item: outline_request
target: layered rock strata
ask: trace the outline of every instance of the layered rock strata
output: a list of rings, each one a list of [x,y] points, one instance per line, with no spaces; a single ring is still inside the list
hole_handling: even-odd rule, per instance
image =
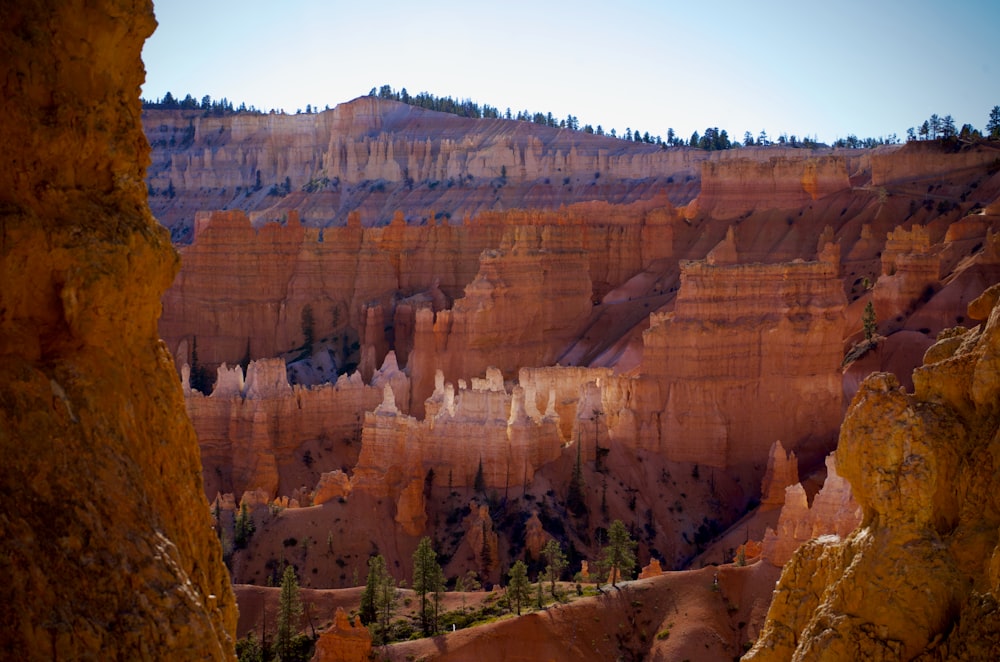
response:
[[[658,412],[658,447],[670,460],[702,463],[719,468],[755,466],[755,480],[761,479],[773,439],[782,439],[794,451],[803,441],[831,438],[839,422],[841,344],[846,300],[840,284],[837,261],[826,261],[771,264],[712,264],[708,262],[682,262],[681,284],[673,313],[651,315],[651,326],[644,334],[643,376],[657,385],[661,406],[649,409]]]
[[[476,218],[476,224],[410,226],[399,215],[386,227],[362,228],[359,214],[353,215],[346,226],[316,230],[303,227],[295,210],[255,227],[244,213],[236,211],[199,214],[193,244],[180,247],[183,269],[164,298],[160,332],[181,363],[196,359],[207,367],[272,356],[305,346],[307,321],[316,345],[332,352],[337,368],[342,370],[357,351],[374,350],[366,361],[367,368],[380,364],[390,346],[395,348],[401,365],[407,365],[415,337],[416,312],[426,309],[436,312],[449,307],[477,277],[489,279],[489,273],[480,274],[483,251],[506,255],[511,262],[515,243],[522,260],[535,260],[535,271],[548,269],[547,278],[589,276],[591,290],[602,292],[650,264],[673,254],[673,229],[676,218],[665,199],[656,206],[641,204],[616,207],[613,212],[600,205],[583,205],[547,214],[509,213]],[[556,253],[573,258],[573,263],[555,264]]]
[[[861,523],[861,509],[853,497],[850,484],[837,473],[835,455],[831,454],[826,460],[827,475],[823,485],[810,505],[804,488],[800,483],[790,484],[785,490],[784,500],[776,530],[767,529],[761,546],[761,556],[776,567],[782,567],[799,547],[807,541],[821,537],[844,539]]]
[[[745,660],[871,659],[886,658],[905,660],[993,659],[1000,655],[1000,611],[997,607],[1000,509],[996,501],[995,457],[997,453],[1000,349],[1000,287],[995,286],[969,306],[969,317],[985,320],[979,327],[947,334],[928,352],[926,364],[914,372],[914,393],[903,392],[894,376],[878,372],[867,379],[853,401],[843,425],[837,453],[841,469],[864,513],[860,527],[844,541],[820,540],[805,544],[785,567],[760,638]]]
[[[139,125],[139,87],[144,79],[140,49],[155,25],[150,1],[97,0],[86,3],[46,1],[24,4],[5,2],[0,13],[0,60],[5,91],[0,96],[0,144],[5,149],[0,168],[0,495],[6,505],[0,520],[0,567],[6,587],[0,610],[0,656],[12,659],[234,659],[236,605],[202,488],[197,441],[184,413],[182,393],[167,349],[157,338],[158,301],[179,267],[167,235],[148,212],[143,177],[149,151]]]
[[[318,476],[320,472],[353,467],[359,452],[357,443],[362,427],[361,413],[375,408],[382,399],[384,387],[394,391],[401,402],[409,397],[409,380],[399,369],[391,355],[367,385],[357,373],[343,376],[335,382],[315,387],[291,386],[287,380],[285,362],[280,359],[264,359],[248,363],[245,384],[241,367],[220,366],[213,393],[206,396],[185,386],[185,402],[201,448],[206,493],[213,496],[218,492],[240,494],[246,491],[261,489],[271,498],[288,494],[301,483],[293,479],[301,474],[302,448],[307,442],[318,442],[317,457],[310,451],[307,469]],[[330,450],[320,456],[324,446]]]
[[[408,220],[458,219],[485,211],[508,209],[554,209],[584,200],[635,201],[667,190],[679,201],[690,199],[701,161],[710,155],[700,150],[664,150],[657,146],[515,121],[467,119],[366,96],[321,113],[289,116],[240,114],[223,117],[206,117],[202,111],[145,111],[142,118],[154,152],[148,182],[155,214],[171,229],[190,228],[197,209],[232,208],[273,215],[298,207],[309,226],[343,225],[349,212],[360,209],[372,225],[384,225],[401,205],[408,210]]]

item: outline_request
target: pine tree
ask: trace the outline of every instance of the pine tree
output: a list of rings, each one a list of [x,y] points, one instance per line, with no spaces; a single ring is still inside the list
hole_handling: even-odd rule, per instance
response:
[[[608,532],[608,545],[602,550],[602,564],[610,573],[612,586],[616,586],[617,579],[631,573],[636,563],[636,559],[634,551],[637,545],[630,535],[621,520],[615,520],[611,525]]]
[[[364,623],[378,626],[374,628],[375,638],[379,641],[383,641],[396,606],[397,600],[396,582],[389,573],[384,559],[380,554],[369,558],[368,565],[369,570],[361,600],[360,615]]]
[[[866,341],[871,342],[873,339],[877,331],[877,322],[874,307],[872,301],[869,300],[864,309],[862,317],[862,322]]]
[[[240,509],[235,521],[234,543],[235,549],[241,549],[246,547],[255,530],[255,524],[249,512],[246,502],[241,502]]]
[[[998,105],[993,107],[990,112],[988,121],[985,130],[988,137],[993,139],[1000,138],[1000,105]]]
[[[302,613],[302,607],[299,595],[299,588],[294,570],[291,566],[287,566],[283,574],[279,598],[279,602],[276,647],[276,651],[280,659],[285,660],[291,659],[293,639],[297,633],[297,625]]]
[[[429,593],[435,594],[443,590],[443,574],[440,566],[437,562],[436,555],[429,537],[423,537],[413,555],[413,589],[418,595],[420,599],[420,612],[422,629],[425,636],[432,634],[436,629],[436,613],[432,614],[428,607],[427,599]]]
[[[556,593],[556,583],[567,564],[567,559],[558,542],[554,539],[550,539],[543,548],[541,553],[547,562],[546,573],[550,579],[551,584],[550,589],[553,597],[558,597]]]
[[[512,567],[509,573],[509,583],[507,589],[507,594],[509,599],[515,607],[516,614],[520,616],[522,605],[526,603],[530,597],[530,584],[527,577],[527,569],[525,564],[522,560],[518,560]]]

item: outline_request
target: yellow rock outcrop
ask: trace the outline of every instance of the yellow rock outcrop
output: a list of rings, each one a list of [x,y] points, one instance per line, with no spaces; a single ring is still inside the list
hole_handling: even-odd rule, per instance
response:
[[[969,307],[971,316],[989,315],[982,325],[965,332],[959,344],[953,331],[933,353],[936,361],[914,371],[914,393],[903,392],[894,376],[879,372],[868,377],[855,397],[842,427],[837,455],[841,470],[863,510],[861,526],[845,540],[821,539],[804,544],[784,568],[762,635],[745,660],[811,660],[890,659],[907,660],[996,659],[1000,656],[997,566],[1000,518],[995,459],[1000,451],[1000,309],[996,305],[1000,286],[995,286]]]
[[[6,590],[0,605],[0,656],[21,659],[234,659],[236,606],[202,490],[197,441],[183,410],[183,396],[166,347],[157,339],[159,300],[179,267],[167,235],[148,212],[143,175],[149,152],[139,124],[139,87],[144,77],[140,49],[156,25],[149,0],[98,0],[78,4],[51,0],[26,4],[6,1],[0,9],[0,81],[0,147],[0,374],[0,494],[5,505],[0,521],[0,567]]]

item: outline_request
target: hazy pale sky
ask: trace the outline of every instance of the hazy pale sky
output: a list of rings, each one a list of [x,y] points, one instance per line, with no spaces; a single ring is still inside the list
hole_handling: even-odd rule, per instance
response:
[[[146,97],[204,95],[292,113],[308,104],[321,108],[353,99],[380,85],[465,99],[506,109],[548,112],[623,133],[627,127],[663,137],[671,127],[683,138],[717,125],[739,140],[745,132],[813,136],[826,143],[854,132],[858,137],[899,135],[935,113],[983,129],[992,106],[1000,105],[1000,0],[907,1],[721,0],[638,0],[557,2],[518,0],[494,3],[441,0],[383,0],[379,2],[328,0],[162,0],[155,3],[159,28],[145,45]]]

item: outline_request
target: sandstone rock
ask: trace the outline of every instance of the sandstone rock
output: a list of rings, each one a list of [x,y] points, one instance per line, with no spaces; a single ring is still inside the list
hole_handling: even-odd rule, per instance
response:
[[[876,373],[867,379],[853,401],[843,425],[837,454],[840,466],[864,512],[860,527],[845,540],[822,539],[805,544],[784,568],[763,634],[746,659],[816,659],[877,658],[937,660],[952,659],[994,659],[1000,652],[1000,646],[993,637],[981,635],[1000,626],[1000,616],[994,608],[996,586],[988,573],[998,546],[1000,507],[996,495],[993,457],[996,452],[998,396],[1000,392],[1000,317],[995,307],[982,331],[967,331],[970,341],[948,357],[915,371],[913,395],[903,392],[893,376]],[[892,596],[887,600],[871,600],[871,595]]]
[[[364,384],[359,375],[343,376],[335,383],[312,388],[288,385],[283,359],[251,361],[248,367],[246,385],[238,391],[242,373],[238,366],[231,369],[220,368],[215,388],[208,398],[196,392],[188,392],[186,399],[187,410],[197,433],[201,449],[206,493],[221,491],[238,493],[261,487],[272,499],[280,492],[288,497],[299,484],[298,456],[303,445],[313,444],[330,449],[314,459],[306,471],[317,481],[323,472],[350,467],[356,462],[359,449],[355,441],[361,434],[361,412],[374,408],[382,399],[384,384],[408,397],[409,388],[406,378],[390,358],[376,374],[371,385]]]
[[[0,521],[0,569],[5,579],[5,597],[0,603],[0,651],[20,659],[234,659],[236,606],[200,480],[197,441],[183,411],[183,394],[169,355],[155,332],[160,298],[179,267],[166,234],[148,212],[143,177],[149,151],[138,124],[142,42],[155,28],[151,2],[122,0],[96,0],[87,4],[46,1],[25,5],[5,2],[0,18],[4,34],[0,54],[4,92],[0,99],[0,139],[5,157],[0,163],[0,400],[0,492],[6,505]]]
[[[395,521],[406,535],[417,537],[423,534],[427,519],[424,495],[424,480],[420,478],[413,478],[403,489],[397,501],[396,508]]]
[[[541,552],[545,545],[551,538],[545,531],[536,511],[533,511],[530,517],[525,524],[525,549],[531,554],[532,558],[537,559],[541,558]]]
[[[350,478],[340,470],[333,470],[335,471],[322,473],[319,481],[314,492],[313,501],[313,505],[319,505],[335,499],[345,498],[350,494],[351,488]]]
[[[342,607],[338,607],[335,613],[333,622],[328,630],[322,633],[317,641],[313,662],[365,662],[370,659],[372,651],[372,640],[370,632],[360,621],[360,616],[356,616],[353,621],[349,618]]]
[[[651,558],[650,563],[642,568],[637,579],[644,579],[662,575],[663,573],[659,560],[655,558]]]
[[[482,575],[492,580],[497,578],[500,566],[499,545],[499,539],[487,506],[473,503],[471,511],[462,523],[465,530],[464,541],[474,556]]]
[[[671,460],[706,464],[717,468],[760,467],[751,472],[754,482],[761,479],[773,439],[781,439],[794,451],[802,440],[830,438],[838,425],[841,393],[840,370],[845,299],[834,265],[823,262],[799,262],[771,264],[711,265],[705,262],[682,262],[681,283],[673,313],[651,316],[650,327],[644,334],[643,378],[655,383],[662,410],[659,439],[651,442]]]
[[[806,541],[825,536],[827,540],[832,536],[838,539],[846,538],[861,522],[861,509],[853,497],[850,484],[837,473],[835,455],[831,454],[826,460],[827,475],[823,486],[814,498],[810,508],[805,491],[799,482],[786,488],[785,502],[780,515],[776,532],[768,528],[761,544],[760,556],[776,567],[781,567],[791,558],[793,553]]]
[[[807,159],[796,159],[781,157],[766,159],[742,158],[736,156],[716,161],[708,159],[702,163],[702,186],[698,198],[699,211],[717,218],[734,218],[759,207],[774,209],[799,207],[810,201],[850,187],[846,159],[838,156],[824,156]]]
[[[798,470],[798,464],[794,452],[787,453],[779,440],[772,445],[761,489],[761,507],[766,508],[780,507],[785,501],[786,487],[799,483]]]
[[[194,209],[239,208],[251,214],[278,216],[291,205],[301,208],[305,223],[343,225],[350,209],[360,209],[372,225],[383,225],[394,216],[396,200],[403,200],[407,209],[419,211],[427,223],[458,219],[492,209],[557,209],[581,200],[608,199],[636,200],[647,195],[651,187],[669,190],[677,197],[689,197],[696,188],[699,161],[710,155],[699,150],[662,150],[657,146],[512,121],[462,118],[376,98],[361,97],[327,112],[289,116],[240,114],[223,117],[206,117],[200,112],[146,110],[142,117],[153,150],[147,185],[156,193],[151,199],[155,215],[170,227],[191,227]],[[267,195],[287,180],[291,190],[287,197]]]

